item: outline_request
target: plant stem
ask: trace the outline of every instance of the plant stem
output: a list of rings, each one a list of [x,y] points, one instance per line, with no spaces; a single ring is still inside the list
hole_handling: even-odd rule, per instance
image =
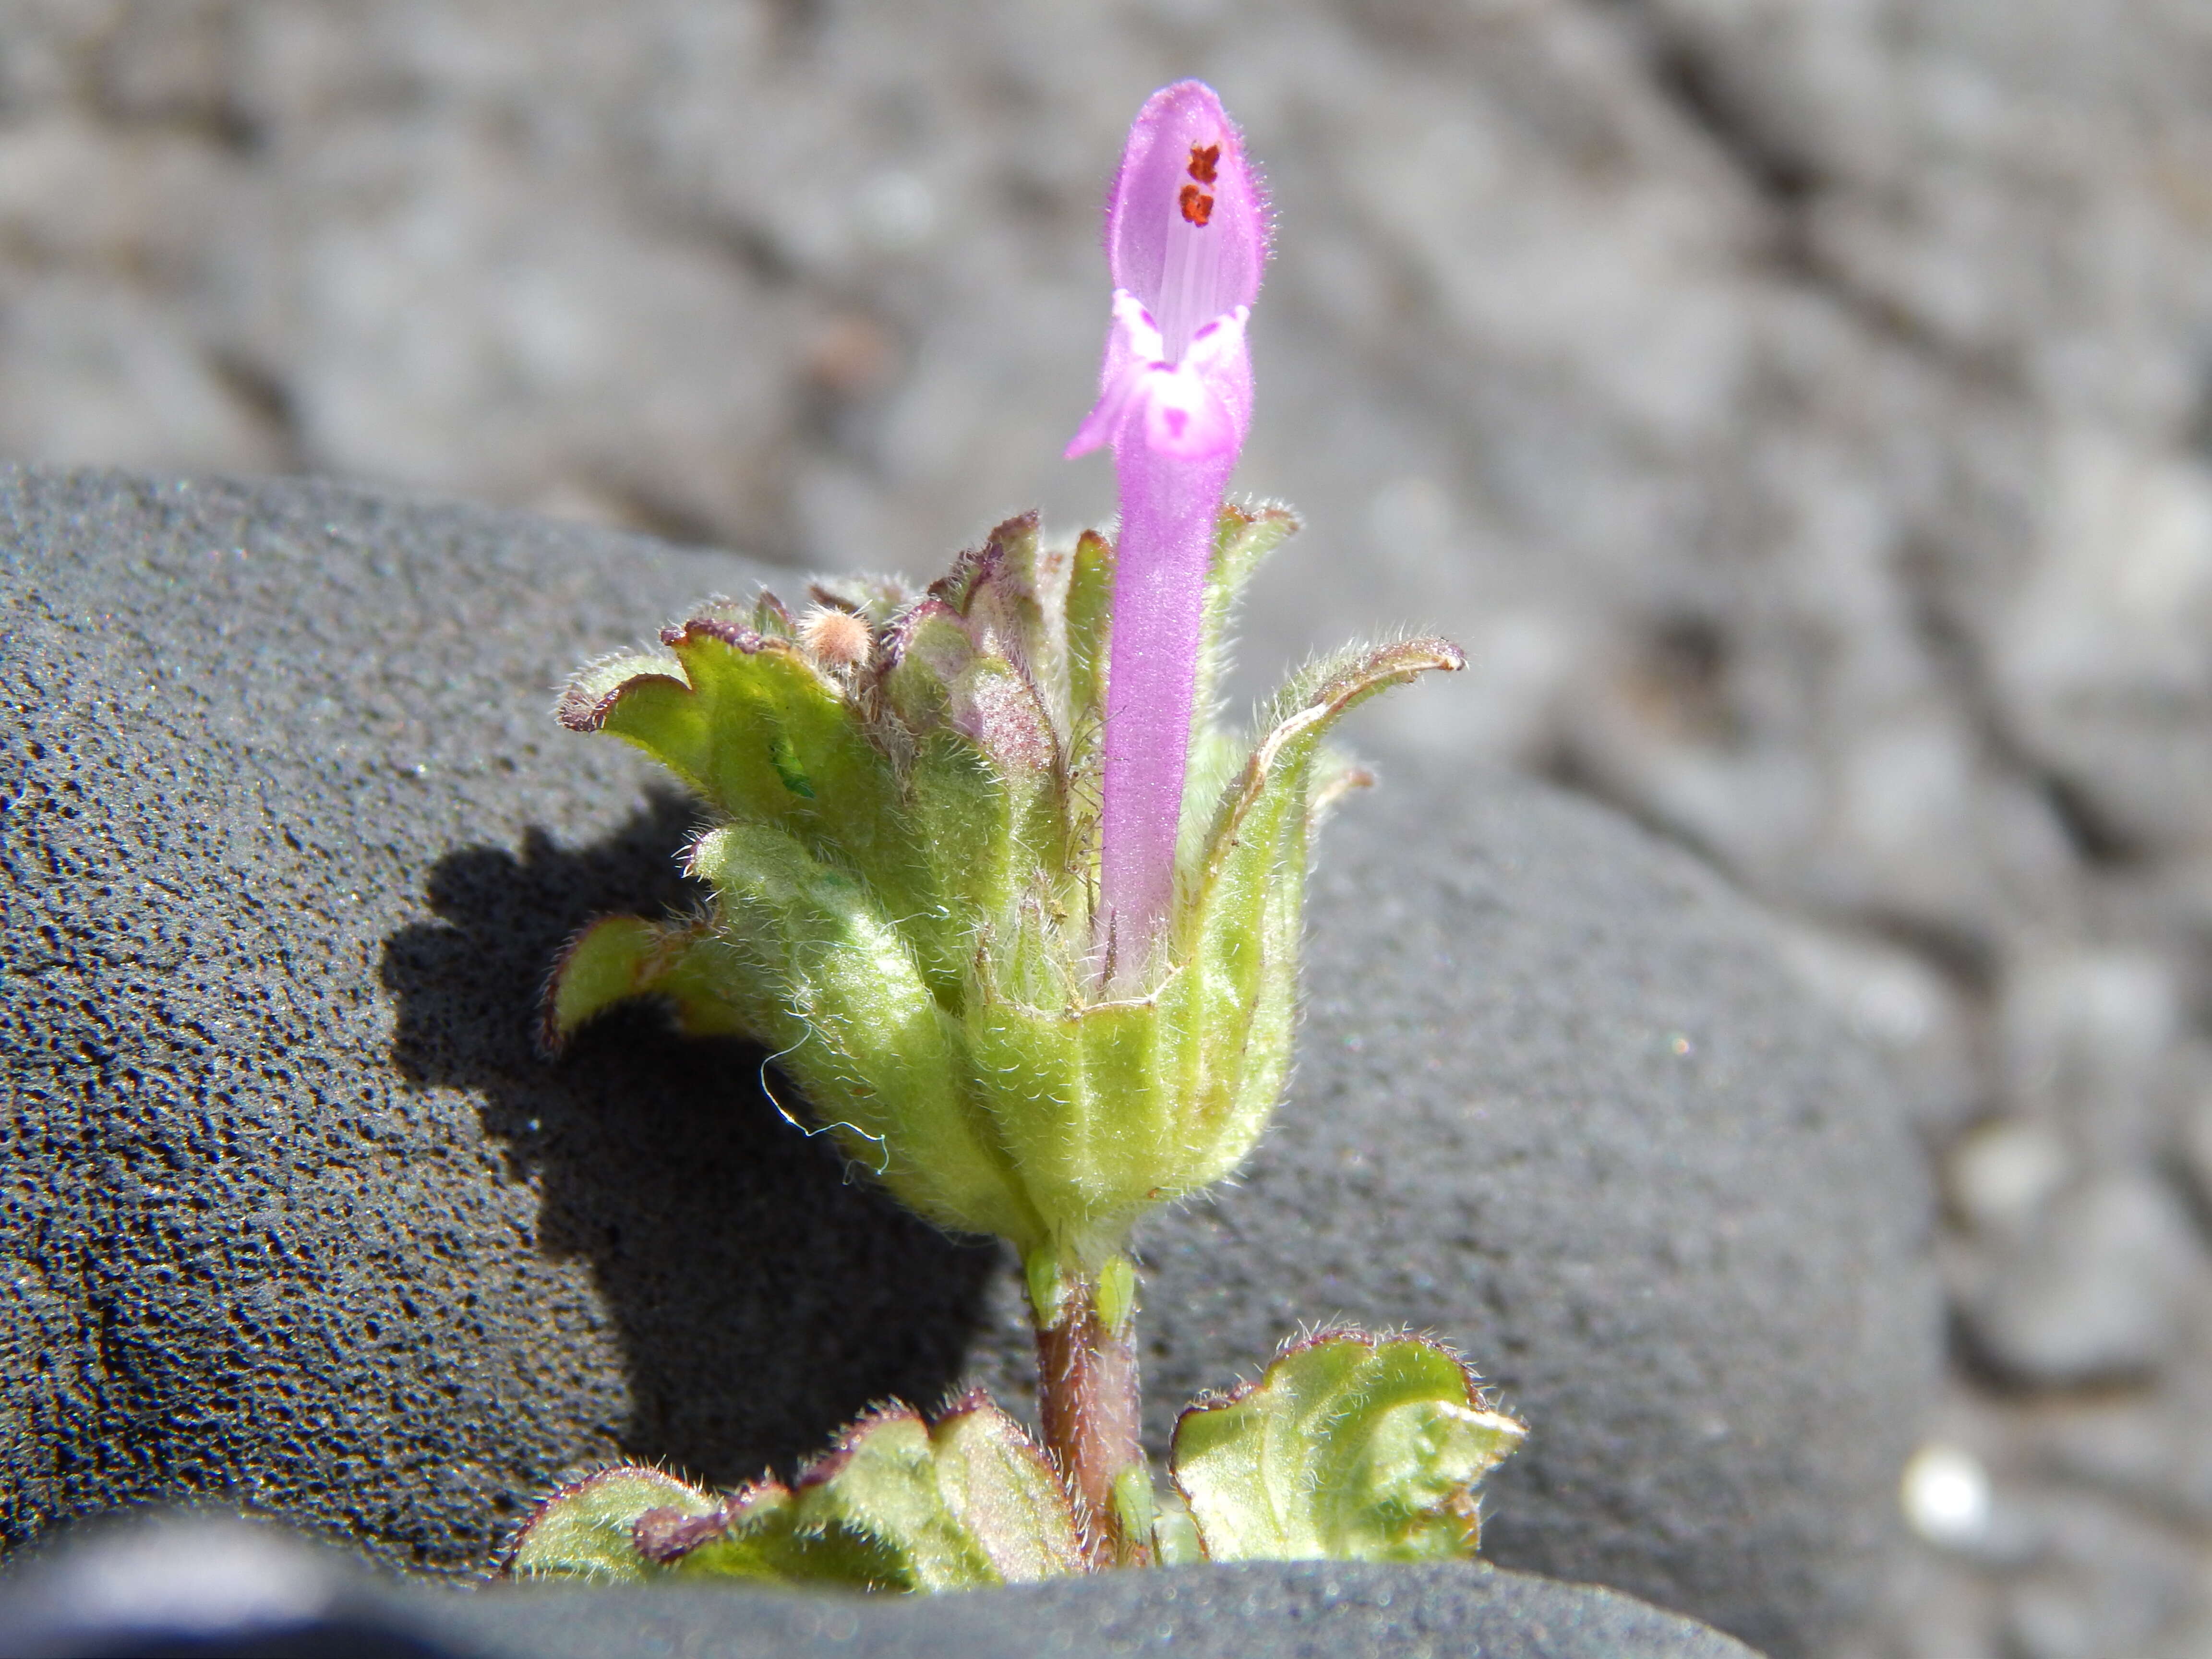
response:
[[[1150,1474],[1141,1444],[1139,1364],[1133,1341],[1133,1278],[1124,1261],[1117,1258],[1123,1288],[1118,1297],[1109,1285],[1108,1307],[1102,1312],[1100,1289],[1115,1268],[1065,1286],[1054,1323],[1036,1327],[1041,1424],[1046,1443],[1081,1510],[1085,1545],[1093,1568],[1149,1565],[1152,1557],[1149,1530],[1135,1534],[1117,1497],[1117,1484],[1130,1469],[1136,1471],[1148,1496]]]

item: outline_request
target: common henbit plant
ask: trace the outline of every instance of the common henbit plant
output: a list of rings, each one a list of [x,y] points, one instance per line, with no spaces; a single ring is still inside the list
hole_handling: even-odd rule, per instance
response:
[[[1191,1407],[1177,1423],[1164,1505],[1140,1445],[1132,1225],[1232,1172],[1278,1104],[1290,1060],[1308,841],[1331,802],[1368,779],[1322,742],[1344,712],[1390,685],[1463,664],[1454,645],[1427,636],[1346,650],[1295,675],[1243,742],[1220,728],[1216,704],[1233,607],[1258,562],[1297,527],[1285,508],[1224,502],[1252,410],[1246,324],[1267,255],[1267,207],[1235,130],[1210,88],[1188,81],[1156,93],[1137,118],[1108,204],[1105,246],[1115,290],[1097,402],[1068,453],[1111,446],[1120,492],[1119,532],[1048,546],[1033,514],[1008,521],[923,591],[878,578],[818,580],[798,615],[772,596],[708,603],[647,651],[585,667],[558,705],[566,726],[627,738],[682,777],[714,815],[688,856],[712,901],[691,916],[603,919],[571,943],[548,988],[547,1036],[555,1046],[616,1002],[660,999],[684,1032],[743,1034],[767,1045],[846,1155],[910,1209],[947,1230],[1009,1239],[1024,1261],[1038,1353],[1042,1446],[987,1398],[968,1395],[932,1422],[896,1404],[863,1418],[789,1487],[769,1479],[718,1497],[652,1468],[611,1468],[554,1493],[520,1531],[510,1564],[518,1576],[617,1579],[703,1576],[934,1590],[1158,1562],[1297,1557],[1419,1559],[1470,1554],[1480,1538],[1474,1487],[1522,1436],[1456,1358],[1428,1339],[1329,1329],[1286,1346],[1256,1382]]]

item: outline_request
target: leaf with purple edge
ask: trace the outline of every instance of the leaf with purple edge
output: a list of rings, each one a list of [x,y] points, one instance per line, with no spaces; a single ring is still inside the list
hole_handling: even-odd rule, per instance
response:
[[[731,818],[781,826],[817,852],[832,851],[872,882],[892,906],[910,909],[921,902],[921,859],[902,812],[898,783],[890,758],[870,738],[865,720],[842,688],[815,666],[793,641],[750,625],[764,616],[757,603],[739,618],[719,605],[661,634],[664,652],[611,659],[580,673],[561,701],[560,718],[574,730],[609,732],[647,751]]]
[[[1049,672],[1059,650],[1048,624],[1048,602],[1058,597],[1045,591],[1039,549],[1039,514],[1034,509],[994,526],[981,549],[962,553],[947,575],[931,586],[929,594],[949,605],[966,621],[979,648],[1006,657],[1018,666],[1033,672]]]
[[[1429,1339],[1334,1329],[1286,1346],[1255,1385],[1192,1406],[1179,1419],[1174,1438],[1172,1479],[1186,1500],[1208,1558],[1215,1561],[1307,1559],[1407,1561],[1472,1557],[1480,1542],[1475,1487],[1522,1440],[1523,1425],[1489,1407],[1474,1376],[1455,1354]]]
[[[1003,1583],[1024,1583],[1084,1573],[1088,1567],[1066,1492],[1039,1446],[986,1395],[977,1389],[957,1402],[932,1428],[931,1437],[938,1481],[951,1509],[982,1549]]]
[[[519,1579],[561,1579],[599,1583],[641,1582],[657,1576],[658,1567],[637,1549],[634,1534],[641,1516],[657,1511],[681,1516],[710,1516],[719,1509],[714,1498],[660,1470],[647,1467],[622,1467],[604,1470],[561,1487],[542,1501],[516,1534],[505,1570]]]
[[[933,1427],[901,1404],[881,1407],[842,1431],[832,1449],[807,1468],[791,1488],[764,1480],[704,1509],[695,1500],[638,1515],[633,1528],[634,1555],[649,1572],[794,1584],[839,1584],[868,1590],[933,1592],[1069,1576],[1086,1570],[1066,1494],[1042,1452],[1014,1421],[978,1391],[959,1401]]]
[[[834,1528],[808,1527],[792,1492],[774,1480],[763,1480],[731,1494],[711,1516],[692,1517],[665,1510],[640,1518],[635,1533],[638,1552],[673,1577],[749,1581],[777,1585],[829,1585],[866,1591],[908,1589],[891,1554],[875,1540]]]
[[[758,1036],[757,1018],[732,999],[714,924],[707,919],[656,922],[635,916],[612,916],[595,921],[573,939],[556,963],[547,985],[544,1010],[543,1042],[548,1052],[557,1052],[579,1029],[618,1003],[638,999],[663,999],[675,1013],[678,1029],[688,1036]]]
[[[830,1454],[801,1475],[794,1489],[794,1510],[808,1529],[842,1531],[869,1541],[890,1558],[898,1589],[928,1591],[979,1587],[1000,1582],[988,1556],[953,1512],[938,1483],[933,1448],[925,1420],[908,1408],[896,1407],[877,1412],[848,1431]]]

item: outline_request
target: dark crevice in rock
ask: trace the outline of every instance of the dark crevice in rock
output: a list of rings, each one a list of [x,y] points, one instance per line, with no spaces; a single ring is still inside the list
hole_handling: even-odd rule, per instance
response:
[[[1644,635],[1639,666],[1644,684],[1663,701],[1668,717],[1683,731],[1695,732],[1716,744],[1727,744],[1741,738],[1742,724],[1727,694],[1735,644],[1724,617],[1683,611],[1656,617]]]
[[[786,56],[796,58],[817,44],[827,27],[829,9],[824,0],[771,0],[767,9],[777,48]]]
[[[1571,743],[1563,743],[1533,760],[1528,769],[1536,775],[1609,807],[1629,818],[1650,834],[1695,856],[1735,886],[1744,885],[1742,876],[1725,854],[1683,824],[1657,811],[1649,801],[1619,784]]]
[[[1726,156],[1765,203],[1782,215],[1795,218],[1826,182],[1816,164],[1775,136],[1731,87],[1726,75],[1698,46],[1656,15],[1645,0],[1607,0],[1636,17],[1653,82],[1674,106]]]
[[[615,513],[622,529],[648,535],[683,549],[726,549],[731,539],[726,526],[660,489],[630,477],[602,477],[592,481],[592,494]],[[783,562],[778,549],[762,550],[756,537],[748,550],[757,557]]]
[[[1906,548],[1895,564],[1899,589],[1911,605],[1913,626],[1948,691],[1947,702],[1966,718],[1995,769],[2021,781],[2045,802],[2073,853],[2087,869],[2110,871],[2141,866],[2149,855],[2095,799],[2094,793],[2036,755],[2014,732],[1997,690],[1990,684],[1979,643],[1942,598],[1942,551],[1923,543]]]
[[[1777,276],[1821,295],[1874,337],[1967,383],[2005,392],[2017,392],[2017,379],[2008,365],[1987,354],[1968,350],[1936,333],[1908,309],[1844,270],[1824,251],[1813,230],[1812,211],[1819,198],[1839,184],[1814,155],[1782,138],[1731,83],[1729,72],[1707,49],[1668,19],[1649,0],[1590,0],[1625,24],[1643,55],[1652,86],[1742,179],[1766,213],[1767,254]]]
[[[1975,1330],[1972,1320],[1954,1304],[1947,1310],[1947,1340],[1952,1372],[1984,1395],[1997,1401],[2032,1402],[2041,1407],[2067,1403],[2085,1407],[2138,1401],[2156,1383],[2155,1373],[2148,1370],[2116,1370],[2063,1382],[2045,1375],[2026,1375],[2009,1364]]]
[[[2212,356],[2199,362],[2197,372],[2197,387],[2194,404],[2182,427],[2182,439],[2187,448],[2200,462],[2212,463]]]
[[[2110,870],[2140,866],[2148,862],[2149,855],[2138,842],[2114,823],[2086,787],[2053,769],[2039,769],[2033,774],[2037,787],[2067,837],[2069,847],[2087,866]]]
[[[1725,73],[1703,48],[1648,0],[1589,0],[1591,3],[1628,31],[1646,65],[1652,85],[1747,181],[1762,202],[1786,218],[1796,216],[1826,180],[1814,161],[1783,141],[1731,87]]]
[[[2183,1209],[2197,1231],[2201,1242],[2212,1250],[2212,1166],[2200,1164],[2184,1146],[2170,1143],[2161,1149],[2155,1162],[2159,1175],[2179,1194]]]
[[[239,88],[252,77],[246,64],[247,21],[228,4],[179,4],[122,10],[110,23],[91,34],[74,67],[75,98],[104,126],[120,131],[153,132],[198,140],[240,161],[264,153],[270,140],[269,123],[241,98]],[[180,76],[163,72],[181,58],[188,66]]]
[[[1994,995],[2001,969],[1998,943],[1984,933],[1962,926],[1874,906],[1830,919],[1834,926],[1868,934],[1903,948],[1940,972],[1957,988],[1978,1000]]]
[[[270,147],[266,123],[228,98],[200,105],[148,110],[129,106],[95,94],[88,104],[103,125],[122,133],[153,133],[198,141],[236,161],[255,160]]]
[[[827,1142],[793,1130],[763,1090],[764,1054],[748,1043],[682,1041],[648,1008],[603,1020],[556,1060],[536,1051],[538,1003],[550,964],[563,940],[594,916],[617,910],[654,914],[696,900],[673,865],[696,816],[690,801],[662,796],[600,843],[570,850],[533,834],[519,857],[505,848],[465,848],[438,861],[427,895],[439,922],[402,929],[387,942],[382,977],[398,1000],[394,1060],[414,1087],[463,1087],[480,1096],[483,1127],[540,1196],[537,1249],[589,1261],[627,1366],[631,1417],[617,1433],[625,1452],[725,1484],[793,1467],[872,1401],[895,1396],[931,1408],[954,1387],[978,1318],[995,1250],[950,1240],[896,1210],[846,1170]],[[797,1091],[778,1079],[774,1096],[799,1110]]]
[[[2023,396],[2024,389],[2015,367],[1995,352],[1967,348],[1936,332],[1922,319],[1890,295],[1869,287],[1838,266],[1810,236],[1801,236],[1793,243],[1786,270],[1799,283],[1825,297],[1877,341],[1887,344],[1968,391],[2013,400]]]
[[[304,430],[295,395],[278,372],[238,352],[216,348],[208,353],[208,366],[217,383],[252,416],[276,442],[279,469],[289,471],[306,471],[307,463]]]
[[[794,264],[786,250],[766,228],[738,217],[678,210],[667,216],[671,228],[729,263],[761,288],[769,290],[793,289],[806,285],[807,275]]]

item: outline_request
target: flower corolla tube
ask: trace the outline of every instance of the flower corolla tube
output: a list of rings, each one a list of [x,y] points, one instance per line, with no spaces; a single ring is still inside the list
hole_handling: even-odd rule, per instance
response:
[[[1253,385],[1245,330],[1268,252],[1266,197],[1218,95],[1201,82],[1184,81],[1154,94],[1135,119],[1109,202],[1104,243],[1115,290],[1097,401],[1066,450],[1070,459],[1109,445],[1114,453],[1120,507],[1103,743],[1098,927],[1104,960],[1139,968],[1159,936],[1173,901],[1175,861],[1191,726],[1204,592],[1217,515],[1250,422]]]

